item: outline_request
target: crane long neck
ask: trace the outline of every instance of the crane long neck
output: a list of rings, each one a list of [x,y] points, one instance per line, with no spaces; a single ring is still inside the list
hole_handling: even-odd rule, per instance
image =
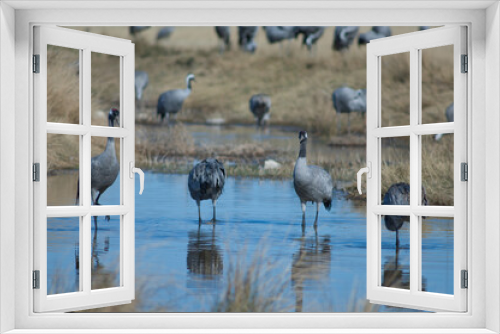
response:
[[[307,143],[307,139],[303,139],[300,143],[299,159],[300,158],[306,158],[306,151]]]
[[[115,150],[115,142],[114,137],[108,137],[106,147],[106,151],[110,150],[114,152]],[[109,117],[108,119],[108,123],[109,127],[114,127],[114,124],[115,120],[113,117]]]
[[[108,126],[110,127],[114,127],[114,121],[115,121],[114,117],[111,117],[111,114],[109,118],[108,116]]]
[[[112,137],[108,137],[106,146],[105,151],[108,151],[115,152],[115,139]]]
[[[189,92],[190,92],[192,88],[191,84],[192,80],[191,79],[187,81],[187,88]]]

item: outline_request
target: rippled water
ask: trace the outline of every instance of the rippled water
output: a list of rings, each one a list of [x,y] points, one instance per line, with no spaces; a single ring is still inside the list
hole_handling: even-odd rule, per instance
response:
[[[341,193],[336,193],[330,213],[321,208],[317,231],[313,227],[315,208],[308,204],[306,227],[302,229],[300,205],[291,180],[279,181],[229,177],[217,205],[217,225],[207,224],[213,212],[209,201],[202,202],[203,223],[199,228],[196,203],[188,196],[187,175],[156,174],[147,172],[144,195],[136,195],[136,275],[138,300],[137,311],[201,312],[213,310],[215,304],[230,282],[229,278],[236,268],[249,269],[255,261],[262,265],[264,278],[258,285],[260,295],[269,297],[276,294],[277,289],[282,288],[276,309],[286,311],[323,312],[338,311],[362,311],[366,290],[366,210],[363,202],[347,201]],[[453,221],[428,218],[423,222],[423,286],[428,291],[453,293]],[[77,290],[78,284],[75,251],[78,247],[78,220],[65,218],[49,219],[48,230],[49,290],[64,292]],[[119,285],[119,279],[115,274],[119,266],[119,217],[111,217],[110,223],[99,217],[99,231],[93,234],[93,288]],[[396,252],[394,234],[383,227],[382,250],[383,283],[400,288],[409,288],[409,233],[407,228],[401,231],[401,248]],[[114,203],[118,200],[118,188],[114,184],[101,198],[101,204]],[[76,174],[64,174],[50,177],[49,183],[76,183]],[[380,308],[379,311],[395,311],[391,308]]]

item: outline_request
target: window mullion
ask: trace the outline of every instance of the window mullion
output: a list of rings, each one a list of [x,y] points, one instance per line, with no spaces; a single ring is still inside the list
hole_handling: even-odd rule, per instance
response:
[[[419,114],[420,80],[418,58],[418,50],[414,48],[410,50],[410,126],[411,130],[410,137],[410,289],[413,294],[419,290],[419,280],[421,269],[420,263],[419,234],[419,218],[415,213],[413,209],[418,205],[420,182],[420,160],[419,137],[414,131],[419,123]]]
[[[91,293],[91,247],[92,243],[91,238],[91,215],[88,211],[82,220],[80,252],[81,252],[80,278],[83,283],[83,291],[87,293]],[[81,114],[83,126],[90,130],[91,122],[91,52],[89,48],[85,48],[83,51],[81,74],[82,79],[81,90],[82,111]],[[82,174],[81,181],[81,196],[84,206],[90,208],[92,204],[91,183],[91,135],[89,130],[82,137],[83,144],[82,147],[82,156],[80,169]]]

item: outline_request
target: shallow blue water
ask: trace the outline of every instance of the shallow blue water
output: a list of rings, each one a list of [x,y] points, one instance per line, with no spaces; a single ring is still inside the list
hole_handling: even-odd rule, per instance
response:
[[[140,300],[138,311],[159,310],[182,312],[211,311],[228,284],[228,274],[238,266],[249,268],[253,260],[258,259],[263,263],[263,278],[259,287],[264,296],[275,295],[282,285],[285,290],[279,295],[278,310],[311,312],[361,311],[361,307],[350,306],[353,300],[363,302],[366,292],[366,211],[364,203],[346,200],[341,193],[336,193],[330,213],[321,208],[317,232],[313,227],[315,207],[308,205],[305,230],[301,226],[301,209],[291,180],[281,181],[228,177],[223,193],[217,204],[217,225],[206,223],[211,219],[212,207],[209,201],[202,202],[202,217],[204,222],[199,229],[196,203],[188,196],[187,175],[158,174],[147,172],[143,196],[136,195],[136,279]],[[425,291],[453,293],[453,220],[427,218],[423,223],[423,283]],[[75,251],[78,247],[78,219],[59,218],[48,220],[49,290],[57,284],[59,292],[77,291],[78,285]],[[110,223],[98,217],[99,231],[93,234],[93,277],[96,285],[117,286],[120,279],[112,274],[119,269],[119,217],[111,217]],[[402,247],[396,252],[395,234],[382,227],[382,264],[386,277],[383,282],[401,288],[409,288],[409,229],[404,227],[400,234]],[[118,187],[114,184],[101,198],[101,204],[118,202]],[[380,311],[396,311],[391,308],[381,308]]]

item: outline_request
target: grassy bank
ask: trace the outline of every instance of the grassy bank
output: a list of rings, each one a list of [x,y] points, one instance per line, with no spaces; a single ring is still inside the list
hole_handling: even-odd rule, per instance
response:
[[[261,142],[202,146],[196,145],[193,136],[181,123],[204,123],[213,118],[223,118],[227,124],[251,124],[255,121],[248,109],[248,100],[253,93],[266,93],[272,96],[271,124],[299,127],[341,149],[365,144],[365,119],[356,114],[351,115],[351,136],[346,135],[347,115],[337,115],[332,107],[331,94],[334,89],[346,85],[356,88],[366,88],[366,47],[354,45],[345,53],[331,51],[333,28],[328,26],[313,55],[301,47],[299,40],[281,46],[268,44],[261,28],[257,37],[258,48],[255,54],[242,53],[236,46],[236,27],[231,28],[233,48],[222,55],[218,53],[217,40],[212,27],[177,27],[170,39],[156,43],[155,38],[158,28],[154,27],[137,35],[134,41],[136,48],[136,69],[148,71],[150,80],[140,107],[136,111],[136,123],[156,126],[156,105],[159,94],[166,90],[185,87],[185,75],[195,73],[196,79],[191,96],[186,100],[177,125],[172,127],[163,126],[161,131],[136,130],[136,162],[143,168],[164,172],[187,173],[192,166],[193,161],[214,156],[225,162],[229,175],[278,178],[291,178],[296,155],[295,146],[289,151],[280,150]],[[51,46],[49,53],[48,121],[78,123],[79,117],[77,52]],[[453,71],[450,65],[450,48],[422,51],[422,119],[424,123],[444,121],[444,110],[453,99]],[[382,60],[382,122],[384,126],[405,125],[409,123],[409,61],[406,55],[385,56]],[[92,55],[92,125],[106,125],[108,108],[119,106],[119,83],[117,79],[119,64],[114,56]],[[422,178],[432,204],[450,204],[453,192],[449,164],[445,154],[449,153],[451,142],[445,137],[440,143],[427,141],[422,170]],[[355,154],[337,156],[333,154],[309,158],[310,163],[319,165],[328,170],[335,182],[353,182],[358,169],[365,165],[365,155]],[[78,140],[69,135],[49,138],[49,162],[51,171],[76,168],[78,164]],[[389,158],[383,170],[382,191],[386,191],[390,184],[408,179],[397,155]],[[83,29],[95,33],[130,39],[127,27],[92,27]],[[99,154],[105,148],[106,138],[97,138],[92,140],[92,155]],[[266,159],[274,159],[282,165],[280,169],[264,170],[263,166]],[[393,34],[415,31],[415,27],[393,27]],[[347,188],[354,198],[358,198],[353,185]],[[339,119],[343,123],[340,133],[336,133]],[[370,27],[361,27],[360,32],[366,31]]]

